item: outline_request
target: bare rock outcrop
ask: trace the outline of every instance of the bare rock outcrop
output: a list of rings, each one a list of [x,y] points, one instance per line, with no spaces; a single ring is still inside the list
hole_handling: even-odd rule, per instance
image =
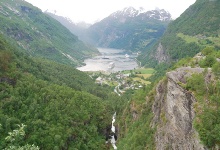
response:
[[[167,62],[169,62],[170,58],[169,58],[168,54],[167,54],[165,49],[161,43],[159,43],[158,47],[157,47],[155,56],[154,56],[156,60],[160,63]]]
[[[155,100],[153,107],[152,107],[154,114],[153,126],[157,129],[155,137],[156,149],[159,150],[169,149],[178,150],[205,150],[204,146],[201,144],[197,133],[192,124],[195,116],[195,113],[193,109],[193,104],[196,100],[191,92],[188,91],[179,85],[182,83],[186,83],[186,78],[190,76],[194,73],[201,73],[205,70],[202,68],[197,68],[183,67],[176,70],[167,73],[167,78],[159,83],[156,89],[156,93]]]

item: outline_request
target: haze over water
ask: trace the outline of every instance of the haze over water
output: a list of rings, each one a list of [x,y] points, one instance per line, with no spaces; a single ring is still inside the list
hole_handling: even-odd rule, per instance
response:
[[[84,62],[86,65],[78,68],[77,69],[81,71],[109,71],[113,72],[125,70],[131,70],[138,67],[138,65],[135,59],[137,56],[136,54],[132,54],[127,52],[124,50],[118,49],[102,48],[98,48],[98,49],[101,54],[100,56],[97,56],[93,58],[86,59]],[[110,63],[114,63],[114,67],[111,69],[109,68],[110,64]],[[129,57],[124,56],[128,53]]]

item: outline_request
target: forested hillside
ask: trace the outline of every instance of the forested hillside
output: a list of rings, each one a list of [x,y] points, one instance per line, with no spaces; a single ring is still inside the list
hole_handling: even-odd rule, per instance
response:
[[[86,57],[94,55],[98,53],[97,49],[85,44],[81,41],[67,29],[61,25],[58,21],[45,14],[39,9],[26,2],[22,0],[2,0],[0,3],[0,20],[1,18],[0,26],[0,30],[2,34],[7,35],[7,38],[11,40],[12,43],[16,44],[22,48],[27,53],[32,56],[41,57],[66,64],[70,64],[74,66],[79,65]]]
[[[54,57],[42,57],[38,51],[44,46],[44,42],[35,41],[38,32],[29,32],[30,28],[23,26],[22,20],[28,20],[36,25],[43,23],[46,28],[39,32],[45,31],[42,36],[43,40],[50,39],[49,47],[60,43],[52,43],[58,41],[51,24],[59,25],[56,21],[46,22],[51,19],[46,17],[37,9],[23,1],[18,0],[10,1],[2,0],[0,8],[1,27],[0,38],[0,149],[12,150],[11,146],[19,147],[33,144],[41,149],[50,150],[66,149],[93,150],[107,150],[112,149],[111,145],[105,143],[105,139],[112,122],[112,116],[116,111],[117,115],[115,124],[118,138],[116,144],[119,150],[137,150],[185,149],[193,149],[206,150],[219,149],[220,145],[220,106],[220,75],[219,16],[220,0],[197,0],[195,4],[191,6],[176,20],[170,24],[164,35],[155,47],[139,58],[147,65],[155,67],[156,72],[151,78],[151,84],[138,90],[129,90],[119,97],[108,85],[101,85],[95,84],[93,79],[86,74],[77,70],[68,61],[62,59],[58,61],[61,51],[54,53]],[[16,136],[11,140],[5,137],[12,134],[19,128],[25,131],[21,137]],[[66,40],[78,39],[74,37],[65,37],[67,30],[63,28],[61,36]],[[19,16],[27,16],[22,18],[18,19]],[[39,18],[44,18],[42,23]],[[34,16],[35,20],[30,21]],[[40,49],[35,51],[35,47]],[[85,56],[80,54],[76,56]],[[165,73],[169,66],[169,70]]]
[[[1,34],[0,39],[0,95],[1,99],[0,104],[0,121],[1,127],[0,142],[0,150],[10,145],[4,139],[7,135],[7,133],[17,128],[17,124],[24,124],[28,127],[25,128],[26,136],[15,143],[15,145],[34,144],[38,146],[42,149],[71,149],[75,148],[80,149],[105,149],[105,129],[111,122],[111,116],[115,111],[120,112],[126,99],[121,97],[117,97],[110,89],[96,85],[92,79],[84,73],[65,65],[52,62],[48,60],[31,58],[12,45],[7,42]]]
[[[144,64],[148,66],[155,66],[158,64],[164,64],[162,63],[168,64],[179,60],[185,57],[191,57],[193,56],[207,46],[213,46],[219,49],[220,33],[219,27],[220,17],[220,9],[219,11],[220,4],[219,0],[212,1],[208,0],[197,0],[194,4],[189,7],[179,18],[170,23],[165,33],[162,37],[160,41],[151,49],[139,58],[142,62]]]

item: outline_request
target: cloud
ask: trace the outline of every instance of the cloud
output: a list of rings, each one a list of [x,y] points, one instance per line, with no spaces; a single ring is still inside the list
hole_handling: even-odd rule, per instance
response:
[[[131,6],[136,8],[137,9],[141,7],[142,7],[146,10],[151,10],[157,8],[164,9],[170,12],[173,17],[174,18],[178,17],[182,12],[195,2],[195,0],[186,0],[182,1],[172,0],[91,0],[93,1],[87,0],[74,1],[70,0],[25,0],[27,1],[38,7],[44,11],[48,9],[51,10],[56,10],[58,14],[62,15],[71,19],[76,22],[83,21],[91,23],[104,18],[116,11]]]

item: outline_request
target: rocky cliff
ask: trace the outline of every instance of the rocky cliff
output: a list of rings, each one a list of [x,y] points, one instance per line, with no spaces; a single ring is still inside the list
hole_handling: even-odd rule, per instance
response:
[[[169,55],[166,53],[166,50],[160,42],[156,50],[156,54],[154,57],[152,54],[152,58],[153,56],[159,63],[168,62],[170,61]]]
[[[159,150],[167,149],[182,150],[201,150],[205,149],[203,145],[201,145],[198,135],[192,124],[196,114],[193,108],[193,104],[197,101],[196,100],[193,94],[182,87],[181,84],[186,84],[186,79],[194,73],[201,73],[205,70],[202,68],[197,68],[183,67],[173,71],[166,73],[166,79],[160,82],[156,88],[156,92],[155,101],[152,108],[154,113],[153,126],[156,127],[155,141],[156,149]]]

